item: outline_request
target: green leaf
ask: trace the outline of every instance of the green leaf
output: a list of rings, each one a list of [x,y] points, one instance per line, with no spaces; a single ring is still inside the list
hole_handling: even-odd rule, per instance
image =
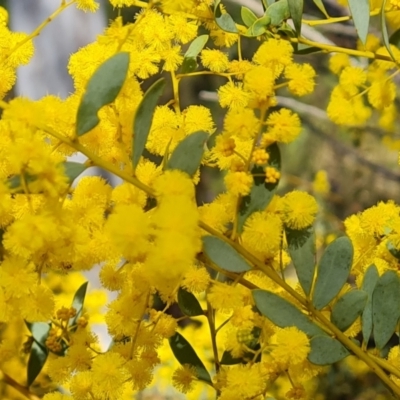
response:
[[[400,315],[400,281],[395,271],[387,271],[381,276],[376,284],[372,297],[373,329],[373,334],[376,346],[379,349],[383,349],[395,331]]]
[[[329,19],[330,17],[326,10],[324,5],[322,1],[323,0],[313,0],[314,3],[318,8],[326,17],[327,18]]]
[[[273,183],[266,183],[264,176],[254,176],[254,183],[252,188],[250,194],[242,198],[238,218],[238,232],[241,233],[245,222],[250,215],[255,212],[264,210],[268,206],[274,195],[279,182]],[[270,157],[269,160],[269,164],[279,170],[281,167],[281,160],[280,151],[278,145],[275,143],[267,148]],[[252,174],[264,174],[264,170],[262,166],[255,166],[252,170]]]
[[[119,52],[107,60],[98,68],[90,79],[88,83],[80,104],[78,108],[76,126],[76,135],[81,136],[93,129],[100,121],[98,115],[98,111],[104,106],[113,102],[119,93],[125,81],[129,64],[129,53],[125,52]]]
[[[187,340],[180,334],[177,331],[173,336],[169,338],[169,343],[171,348],[174,355],[181,365],[187,364],[194,367],[196,370],[198,379],[212,385],[212,381],[210,376],[207,370],[193,348]]]
[[[395,61],[395,58],[391,48],[390,45],[389,39],[387,26],[386,22],[385,9],[387,1],[388,0],[383,0],[381,9],[380,13],[380,17],[382,36],[382,40],[391,58]]]
[[[400,260],[400,251],[395,247],[391,241],[387,241],[386,246],[388,250],[392,255],[393,256],[399,260]]]
[[[198,55],[202,50],[206,44],[209,38],[209,35],[201,35],[192,41],[189,47],[184,56],[184,58],[189,58],[187,57],[196,58]]]
[[[27,366],[27,382],[28,388],[32,384],[41,371],[46,361],[48,354],[47,350],[43,349],[35,340],[32,344],[31,350]]]
[[[358,36],[363,44],[365,45],[367,37],[369,25],[370,15],[370,4],[369,0],[348,0],[349,6],[354,24],[357,31]]]
[[[297,274],[301,286],[307,296],[310,294],[315,271],[315,260],[316,246],[315,235],[313,227],[306,228],[302,230],[294,230],[286,227],[285,229],[288,246],[288,250]]]
[[[312,302],[316,309],[320,310],[328,304],[340,291],[346,282],[350,273],[353,257],[353,247],[348,237],[341,237],[332,242],[326,249],[321,258],[317,271],[317,276],[313,293]]]
[[[205,236],[202,238],[203,244],[203,249],[208,258],[222,269],[232,272],[239,273],[251,270],[251,266],[247,262],[234,248],[227,243],[220,239],[214,236]]]
[[[135,169],[144,150],[151,127],[153,117],[159,98],[163,92],[165,85],[165,79],[161,78],[152,85],[147,91],[143,97],[136,111],[133,124],[134,136],[133,135],[132,162],[133,169],[134,167]]]
[[[88,282],[85,282],[79,287],[74,296],[73,301],[71,305],[71,307],[75,308],[76,312],[76,316],[69,321],[69,326],[77,325],[76,324],[77,320],[82,316],[84,302],[87,290]]]
[[[317,52],[321,52],[321,49],[317,47],[313,46],[310,46],[299,43],[298,45],[297,43],[297,48],[294,49],[294,54],[304,55],[309,54],[315,53]]]
[[[208,150],[212,150],[215,146],[216,144],[216,140],[219,134],[220,136],[221,132],[216,131],[210,136],[209,137],[206,144]]]
[[[207,42],[209,38],[209,35],[201,35],[193,40],[185,54],[183,62],[181,68],[181,73],[186,74],[192,72],[196,70],[198,65],[197,62],[197,57],[198,55],[204,47]]]
[[[215,1],[214,10],[214,18],[219,28],[226,32],[233,33],[237,33],[239,32],[233,19],[228,13],[222,13],[221,10],[220,6],[221,0],[217,0]]]
[[[361,288],[363,291],[367,293],[368,298],[362,316],[362,333],[364,342],[368,343],[370,337],[372,332],[373,323],[372,322],[372,298],[374,289],[379,278],[378,270],[373,263],[366,271],[364,276]]]
[[[266,31],[271,22],[271,18],[267,15],[265,15],[255,21],[252,26],[250,26],[245,35],[251,37],[255,37],[263,35]]]
[[[304,4],[304,0],[288,0],[288,6],[291,17],[298,37],[301,35],[301,31],[302,19]]]
[[[274,293],[264,290],[258,289],[252,291],[253,297],[256,305],[259,311],[276,325],[282,328],[293,326],[295,326],[300,330],[310,336],[322,335],[324,334],[323,330],[316,325],[302,312],[294,305],[285,299]]]
[[[351,354],[338,340],[332,338],[325,335],[326,336],[316,336],[312,338],[310,342],[311,350],[308,356],[308,360],[312,363],[318,365],[329,365],[339,361]]]
[[[204,315],[202,308],[197,299],[193,294],[184,289],[180,287],[178,291],[178,303],[181,310],[185,315],[190,316],[197,316]]]
[[[242,20],[247,27],[248,27],[252,26],[254,22],[258,19],[257,17],[249,8],[242,6],[241,9],[241,16]]]
[[[180,71],[181,74],[187,74],[193,72],[197,69],[198,65],[196,58],[190,57],[185,57],[182,63]]]
[[[221,359],[220,364],[225,365],[235,365],[243,362],[243,358],[234,358],[231,353],[230,351],[224,351],[224,352]]]
[[[199,168],[204,151],[204,146],[209,136],[206,132],[199,131],[191,134],[183,139],[176,147],[167,163],[167,169],[177,169],[186,172],[189,176],[193,177],[198,169]]]
[[[400,48],[400,29],[398,29],[390,36],[389,41],[389,43],[392,44],[398,48]]]
[[[290,13],[289,9],[288,0],[280,0],[270,5],[266,11],[266,15],[270,17],[271,19],[271,25],[276,26],[280,25],[283,22],[289,18],[290,18]]]
[[[71,183],[82,173],[88,168],[85,164],[74,162],[66,161],[68,162],[63,162],[64,167],[65,171],[65,174],[68,178],[70,183]]]
[[[351,290],[338,299],[334,306],[332,310],[331,317],[331,321],[342,331],[346,331],[356,320],[360,316],[363,311],[367,301],[368,296],[366,292],[359,290]]]
[[[25,321],[25,323],[31,333],[33,338],[36,343],[43,347],[43,349],[47,349],[45,343],[49,333],[51,327],[49,323],[40,322],[32,323]]]

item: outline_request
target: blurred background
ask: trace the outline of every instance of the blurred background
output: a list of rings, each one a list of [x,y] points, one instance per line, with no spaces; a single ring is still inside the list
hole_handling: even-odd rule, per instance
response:
[[[337,84],[337,78],[328,69],[330,54],[315,53],[296,56],[298,61],[311,63],[318,74],[316,89],[313,94],[296,100],[284,89],[279,92],[278,107],[285,106],[299,113],[303,123],[303,132],[295,142],[282,147],[283,171],[279,189],[281,194],[294,189],[304,190],[313,193],[317,198],[320,206],[317,227],[320,246],[344,230],[342,221],[350,215],[363,210],[382,200],[392,199],[399,203],[400,173],[398,165],[399,135],[379,128],[373,123],[369,126],[346,128],[336,126],[327,119],[325,111],[332,88]],[[47,94],[54,94],[64,98],[73,90],[72,81],[67,72],[67,64],[70,55],[95,39],[117,12],[111,8],[107,0],[100,0],[100,10],[96,13],[85,13],[70,7],[50,23],[35,40],[36,53],[30,65],[21,67],[18,72],[18,81],[8,98],[21,95],[37,100]],[[385,388],[368,372],[355,374],[350,361],[334,366],[320,383],[318,391],[324,399],[362,399],[391,398]],[[55,0],[0,0],[0,4],[8,9],[10,16],[10,26],[12,30],[30,33],[57,9],[60,2]],[[181,93],[182,108],[192,104],[201,104],[210,108],[217,126],[217,131],[221,129],[224,111],[219,105],[215,93],[221,82],[218,77],[202,76],[187,79]],[[303,25],[303,35],[313,40],[356,49],[357,35],[350,21],[345,23],[325,25],[313,30]],[[221,176],[218,172],[209,168],[204,168],[197,193],[199,203],[209,202],[223,189]],[[240,8],[245,5],[259,15],[262,13],[261,0],[226,0],[222,1],[236,21],[241,21]],[[348,10],[333,0],[323,0],[330,16],[348,15]],[[311,0],[305,0],[305,19],[324,18]],[[250,59],[259,45],[256,40],[243,40],[244,58]],[[121,12],[125,21],[131,21],[138,9],[126,8]],[[316,190],[320,178],[326,175],[328,183],[324,190]],[[378,21],[372,19],[371,31],[380,36]],[[102,172],[92,170],[91,174],[100,172],[116,185],[116,180]],[[89,277],[96,287],[96,271]],[[235,49],[229,49],[232,60],[236,56]]]

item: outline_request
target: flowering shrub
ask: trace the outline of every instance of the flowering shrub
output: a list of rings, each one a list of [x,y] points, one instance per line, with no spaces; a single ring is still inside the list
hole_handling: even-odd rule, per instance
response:
[[[314,92],[316,74],[311,64],[294,62],[294,53],[319,50],[338,53],[330,58],[330,70],[339,77],[326,113],[337,125],[360,125],[376,117],[380,126],[394,130],[397,113],[395,78],[400,57],[396,36],[389,41],[385,19],[394,24],[400,13],[399,1],[349,1],[360,42],[358,51],[313,42],[301,36],[302,0],[262,1],[265,15],[257,16],[248,8],[242,7],[242,25],[233,20],[219,0],[158,1],[110,0],[114,7],[142,6],[134,21],[124,25],[118,16],[97,40],[71,56],[68,67],[76,90],[65,100],[49,95],[36,102],[23,98],[3,100],[15,81],[15,68],[28,63],[34,52],[32,40],[46,24],[29,35],[8,31],[6,10],[1,9],[1,147],[0,215],[1,233],[0,296],[2,395],[3,399],[90,400],[128,399],[145,388],[170,384],[190,398],[232,400],[275,398],[313,399],[316,383],[328,366],[343,359],[358,360],[372,370],[396,396],[400,396],[400,346],[388,347],[389,339],[398,334],[400,311],[400,207],[393,202],[381,203],[345,220],[346,235],[332,241],[317,260],[314,222],[318,209],[316,199],[306,192],[292,191],[281,197],[276,192],[281,175],[280,145],[294,141],[302,131],[299,115],[287,108],[276,109],[276,91],[283,89],[298,97]],[[217,93],[220,105],[226,109],[222,130],[217,130],[209,109],[199,104],[181,108],[179,92],[185,79],[208,74],[225,78]],[[223,170],[226,190],[209,204],[196,205],[194,186],[199,182],[201,165]],[[103,288],[117,293],[103,314],[104,292],[87,293],[87,284],[80,273],[96,266],[101,265],[100,278]],[[98,166],[123,179],[123,183],[113,188],[99,176],[82,177],[74,187],[72,181],[89,167]],[[113,340],[108,350],[102,349],[90,323],[104,321]],[[95,0],[64,0],[48,22],[70,5],[93,12],[99,7]],[[381,14],[383,39],[368,35],[368,16]],[[241,46],[244,36],[260,41],[252,59],[243,59]],[[323,194],[330,190],[326,177],[322,171],[314,182],[314,190]],[[321,1],[314,1],[327,18],[302,22],[311,25],[336,22],[338,18],[329,17]],[[295,284],[284,276],[287,266],[293,265],[297,276]],[[81,152],[88,160],[82,164],[69,161],[68,157]],[[356,66],[351,56],[371,59],[365,67]],[[145,92],[141,84],[165,71]],[[160,100],[166,86],[172,87],[172,98]],[[178,302],[180,317],[167,311]],[[237,58],[228,55],[225,48],[236,47]],[[157,164],[147,154],[160,157]]]

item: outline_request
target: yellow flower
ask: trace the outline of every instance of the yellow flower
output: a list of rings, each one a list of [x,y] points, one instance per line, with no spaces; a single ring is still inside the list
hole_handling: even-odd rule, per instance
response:
[[[358,67],[349,66],[349,67],[344,68],[340,75],[339,83],[343,88],[346,92],[353,95],[358,93],[358,88],[363,86],[362,85],[366,82],[367,76],[366,72],[362,68]]]
[[[243,84],[241,83],[228,82],[228,83],[222,86],[217,90],[219,98],[219,102],[221,106],[225,108],[228,107],[231,109],[237,109],[246,107],[249,101],[250,96],[247,92],[243,90]]]
[[[91,371],[83,371],[72,376],[70,383],[70,390],[75,399],[89,400],[91,396],[91,392],[93,384],[93,375]]]
[[[182,284],[182,287],[193,293],[200,293],[206,290],[210,283],[210,275],[204,267],[199,267],[193,266],[185,273]]]
[[[250,193],[251,188],[253,184],[253,179],[252,175],[245,172],[242,172],[228,172],[224,179],[225,184],[228,192],[235,195],[239,195],[244,196]]]
[[[314,79],[316,74],[314,68],[309,64],[293,64],[288,65],[285,69],[285,77],[289,80],[288,85],[289,91],[298,96],[303,96],[310,93],[314,90],[315,83]]]
[[[249,92],[256,101],[261,102],[266,102],[269,97],[273,96],[274,92],[274,87],[275,77],[272,69],[268,67],[262,66],[257,66],[248,71],[245,75],[244,82],[244,86],[245,90]]]
[[[378,110],[382,110],[392,105],[396,96],[396,86],[393,81],[385,79],[383,80],[379,80],[372,83],[370,88],[368,92],[368,100],[371,105]]]
[[[330,185],[326,171],[322,170],[321,170],[316,173],[313,183],[313,188],[314,192],[321,194],[328,194],[330,190]]]
[[[223,72],[227,70],[229,66],[229,60],[227,55],[219,50],[213,49],[204,49],[201,53],[201,60],[203,65],[211,71],[218,73]]]
[[[94,0],[77,0],[76,3],[77,8],[82,10],[86,12],[87,11],[94,12],[99,8],[99,4]]]
[[[304,332],[295,327],[289,327],[282,329],[277,329],[275,337],[277,346],[274,348],[271,354],[275,361],[283,364],[286,366],[290,366],[299,364],[306,360],[307,357],[310,350],[309,340]]]
[[[309,226],[314,222],[315,216],[318,210],[318,206],[316,201],[314,197],[305,192],[294,191],[287,194],[282,198],[283,204],[283,219],[285,223],[289,228],[294,229],[301,229],[305,228]]]
[[[345,68],[351,65],[350,62],[350,58],[347,54],[341,53],[337,53],[333,55],[332,55],[329,60],[329,68],[334,74],[338,75]]]
[[[266,134],[264,134],[263,139],[267,139],[272,142],[277,141],[285,143],[291,142],[297,138],[301,131],[301,124],[299,116],[295,113],[288,109],[283,108],[278,111],[271,113],[268,118],[266,123],[269,128]]]
[[[258,64],[270,68],[274,73],[274,78],[278,77],[284,68],[292,63],[293,48],[289,41],[277,39],[268,39],[267,41],[263,42],[256,52],[253,58],[253,61]]]
[[[209,301],[213,308],[219,311],[224,312],[230,311],[240,307],[244,306],[243,298],[237,286],[232,286],[225,283],[218,282],[214,282],[207,294],[207,300]]]
[[[193,382],[197,377],[197,372],[194,366],[189,365],[185,365],[175,370],[173,374],[172,379],[173,386],[183,393],[189,393],[193,388]]]

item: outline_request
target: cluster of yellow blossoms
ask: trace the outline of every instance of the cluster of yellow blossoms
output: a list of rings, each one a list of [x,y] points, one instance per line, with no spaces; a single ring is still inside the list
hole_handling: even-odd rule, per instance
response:
[[[134,21],[124,25],[120,16],[95,41],[71,56],[68,66],[76,90],[65,100],[49,95],[36,102],[21,98],[0,102],[3,112],[0,124],[0,197],[1,256],[0,275],[0,367],[8,387],[1,390],[4,399],[19,399],[20,394],[47,400],[127,400],[142,389],[172,385],[190,398],[232,400],[276,398],[307,399],[315,393],[315,377],[325,369],[309,362],[310,338],[295,326],[278,327],[256,309],[252,289],[272,291],[304,311],[309,297],[296,282],[285,279],[284,269],[291,263],[286,233],[310,231],[318,210],[316,199],[306,192],[294,191],[280,197],[274,192],[281,176],[279,145],[293,142],[301,132],[300,116],[286,108],[277,109],[276,91],[285,90],[298,97],[313,93],[316,73],[311,65],[294,62],[294,46],[272,26],[269,39],[263,40],[250,60],[241,57],[241,34],[224,31],[216,21],[215,10],[220,4],[211,0],[162,0],[156,4],[133,0],[109,0],[114,7],[142,6]],[[335,123],[362,124],[370,115],[361,95],[366,93],[371,106],[384,113],[385,124],[393,123],[395,87],[387,73],[395,64],[385,61],[372,62],[366,71],[350,64],[349,57],[338,55],[331,58],[331,69],[340,76],[327,111]],[[344,225],[355,249],[353,270],[359,287],[366,268],[374,262],[380,273],[397,269],[400,244],[399,207],[393,203],[381,204],[347,220]],[[76,115],[91,78],[100,65],[121,51],[130,54],[127,76],[115,100],[98,110],[99,124],[82,136],[76,135]],[[201,164],[223,170],[226,190],[208,204],[196,206],[195,185],[200,180],[200,165],[193,177],[180,170],[168,168],[168,162],[180,143],[200,130],[209,137]],[[145,96],[141,83],[163,72],[171,76],[172,98],[155,108],[145,150],[162,160],[161,164],[142,156],[136,166],[132,164],[133,122]],[[15,68],[28,62],[33,54],[32,37],[7,30],[7,12],[1,8],[0,99],[15,83]],[[219,105],[227,110],[221,131],[217,130],[209,109],[201,105],[180,106],[179,89],[182,81],[201,74],[214,74],[226,80],[218,89]],[[205,249],[205,238],[212,238],[236,249],[249,269],[225,271]],[[90,270],[99,264],[101,286],[116,295],[103,312],[104,297],[77,291],[72,306],[68,305],[82,280],[81,271]],[[193,72],[183,71],[185,45],[197,39],[200,27],[206,30],[213,43],[197,52],[203,68]],[[78,174],[93,166],[101,167],[124,180],[114,188],[100,177],[86,176],[73,183]],[[113,342],[105,352],[90,327],[95,322],[105,322]],[[81,10],[95,12],[99,6],[95,0],[62,0],[60,10],[74,4]],[[326,193],[330,186],[322,172],[315,183],[316,191]],[[80,152],[89,159],[83,164],[70,163],[68,157]],[[359,318],[344,334],[354,338],[360,330]],[[239,58],[232,60],[224,49],[237,44]],[[398,346],[390,354],[388,362],[400,369],[395,354]],[[184,315],[167,312],[177,301]],[[368,50],[384,54],[370,38]],[[28,387],[21,375],[28,363]],[[329,321],[331,305],[321,311]],[[222,263],[236,262],[223,256]],[[346,284],[340,295],[352,289]]]

